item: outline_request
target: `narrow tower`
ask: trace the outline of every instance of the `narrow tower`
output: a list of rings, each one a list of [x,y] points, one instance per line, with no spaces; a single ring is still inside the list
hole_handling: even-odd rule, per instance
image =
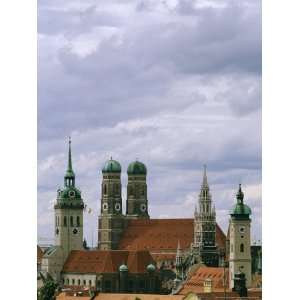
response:
[[[199,212],[197,211],[197,207],[195,208],[194,227],[194,253],[196,253],[196,257],[198,256],[200,261],[208,266],[212,266],[214,267],[218,266],[219,258],[215,240],[216,240],[216,215],[214,206],[212,206],[212,201],[206,173],[206,166],[204,166],[204,170],[203,179],[199,196]]]
[[[147,185],[146,181],[147,171],[146,167],[143,163],[136,160],[136,161],[129,164],[127,171],[128,177],[127,194],[126,217],[129,219],[133,219],[144,218],[149,219],[148,208],[147,189]]]
[[[84,204],[81,196],[81,192],[75,185],[75,174],[72,168],[71,139],[69,140],[68,167],[64,179],[64,188],[57,191],[57,200],[54,207],[55,209],[55,245],[61,247],[63,251],[63,257],[66,258],[71,250],[81,250],[83,246],[83,214]]]
[[[99,217],[98,230],[98,249],[104,250],[117,249],[119,241],[123,232],[124,220],[122,213],[122,198],[121,193],[122,189],[121,184],[121,165],[116,161],[111,158],[111,159],[106,162],[102,170],[102,174],[103,176],[102,180],[101,207],[101,212]]]
[[[231,219],[230,217],[229,232],[230,236],[229,255],[229,272],[230,288],[234,288],[234,280],[235,274],[241,273],[245,273],[246,282],[246,286],[249,287],[251,286],[251,242],[250,225],[251,221],[250,217],[251,213],[251,209],[243,202],[244,194],[241,189],[241,185],[240,183],[238,192],[236,196],[237,202],[233,208],[230,213]]]

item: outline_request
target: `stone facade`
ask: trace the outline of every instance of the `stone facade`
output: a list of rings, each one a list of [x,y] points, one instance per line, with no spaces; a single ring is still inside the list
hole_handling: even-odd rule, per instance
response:
[[[229,249],[229,278],[230,288],[234,288],[234,281],[235,275],[241,272],[245,274],[246,282],[246,287],[251,287],[252,278],[251,271],[251,236],[250,227],[251,221],[250,217],[251,211],[249,207],[245,205],[243,201],[244,195],[242,191],[240,185],[237,195],[237,203],[231,212],[231,215],[229,227],[230,240]]]

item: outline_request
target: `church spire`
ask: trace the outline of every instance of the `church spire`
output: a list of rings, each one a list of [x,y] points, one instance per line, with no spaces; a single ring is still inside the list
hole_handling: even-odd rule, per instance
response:
[[[68,161],[68,167],[67,171],[69,172],[73,172],[72,167],[72,161],[71,146],[71,137],[69,137],[69,146]]]
[[[64,179],[65,177],[65,186],[75,186],[75,174],[72,168],[72,161],[71,144],[71,137],[69,137],[69,141],[68,158],[68,165],[66,173]]]
[[[202,189],[204,187],[208,187],[208,183],[206,169],[206,164],[204,164],[204,169],[203,178]]]

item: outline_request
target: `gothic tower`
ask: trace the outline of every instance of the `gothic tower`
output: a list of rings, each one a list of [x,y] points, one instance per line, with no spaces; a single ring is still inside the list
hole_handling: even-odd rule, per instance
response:
[[[61,247],[64,259],[66,258],[71,250],[81,250],[83,242],[83,214],[84,204],[81,196],[81,192],[75,185],[75,174],[72,168],[71,141],[69,139],[68,167],[64,179],[64,188],[57,191],[57,200],[54,207],[55,209],[55,245]]]
[[[148,209],[147,188],[146,178],[147,172],[146,166],[142,163],[136,160],[136,161],[129,164],[127,171],[128,177],[127,193],[126,214],[127,219],[133,219],[144,218],[149,219]]]
[[[106,162],[102,170],[102,176],[103,174],[102,183],[101,206],[101,212],[99,217],[98,232],[98,249],[104,250],[117,249],[118,243],[121,237],[123,230],[124,222],[124,218],[122,214],[122,198],[121,193],[122,189],[121,184],[121,165],[116,161],[111,159]]]
[[[246,286],[249,287],[251,286],[251,244],[250,225],[251,221],[250,217],[251,213],[251,209],[244,203],[244,193],[242,192],[241,185],[239,185],[239,189],[237,195],[236,194],[237,202],[233,208],[230,213],[231,219],[230,217],[229,232],[230,237],[229,252],[229,276],[230,288],[234,288],[234,278],[235,274],[240,273],[244,273],[246,278]]]
[[[201,190],[199,196],[199,213],[197,209],[195,209],[194,224],[194,241],[193,245],[194,249],[194,253],[198,254],[199,260],[208,266],[218,266],[219,257],[215,242],[216,238],[216,215],[214,206],[212,206],[212,201],[206,173],[206,166],[204,166],[203,183],[202,181]]]

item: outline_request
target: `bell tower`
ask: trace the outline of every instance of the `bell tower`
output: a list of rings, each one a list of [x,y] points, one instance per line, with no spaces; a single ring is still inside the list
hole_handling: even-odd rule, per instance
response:
[[[236,274],[241,273],[245,273],[246,284],[247,288],[251,286],[251,238],[250,227],[251,221],[250,217],[251,213],[251,209],[243,202],[244,194],[241,189],[241,185],[240,183],[238,192],[236,196],[237,202],[230,213],[229,236],[230,234],[229,249],[229,278],[230,288],[234,288],[234,279]]]
[[[81,192],[75,185],[75,174],[72,168],[71,138],[69,140],[68,165],[66,173],[64,177],[64,188],[57,191],[57,199],[54,207],[55,209],[55,245],[62,248],[63,256],[65,259],[71,250],[81,250],[83,242],[83,214],[84,204],[81,196]]]
[[[128,177],[127,193],[126,214],[126,219],[149,219],[148,209],[147,188],[146,178],[147,174],[147,168],[143,163],[136,160],[129,164],[127,171]]]
[[[111,159],[106,162],[102,170],[101,198],[101,210],[99,218],[98,227],[98,248],[102,250],[106,250],[117,249],[118,243],[121,237],[123,231],[124,221],[124,217],[122,214],[122,198],[121,193],[122,189],[121,182],[121,167],[120,163],[115,160]]]

